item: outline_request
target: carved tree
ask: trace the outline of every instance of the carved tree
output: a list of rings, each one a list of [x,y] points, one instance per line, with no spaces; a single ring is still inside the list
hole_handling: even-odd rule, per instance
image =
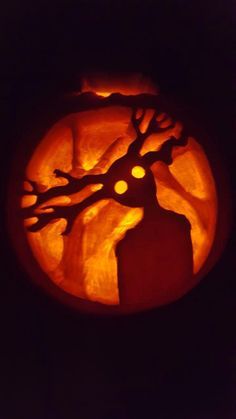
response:
[[[56,176],[66,179],[68,183],[66,185],[53,187],[43,192],[39,190],[37,183],[28,179],[31,186],[32,191],[24,191],[24,195],[34,195],[38,198],[35,203],[29,207],[22,209],[23,217],[28,218],[37,216],[37,222],[27,228],[31,232],[37,232],[52,221],[61,218],[66,219],[67,223],[66,228],[63,234],[68,235],[72,228],[75,219],[81,211],[100,200],[105,199],[114,198],[114,194],[112,193],[111,186],[113,179],[119,177],[119,173],[125,173],[126,167],[131,163],[149,168],[154,162],[161,161],[168,165],[172,164],[172,151],[174,146],[186,146],[188,139],[183,132],[180,138],[172,136],[165,141],[161,146],[159,150],[148,152],[142,156],[139,154],[146,139],[152,134],[157,134],[165,132],[174,126],[173,122],[162,128],[163,122],[169,121],[166,115],[161,117],[155,109],[146,130],[142,132],[141,127],[145,114],[145,109],[141,111],[133,107],[131,118],[131,122],[133,126],[136,136],[129,146],[126,154],[122,157],[116,160],[110,167],[106,173],[102,174],[86,175],[80,178],[76,178],[67,173],[57,169],[54,172]],[[95,192],[81,202],[65,206],[57,204],[55,205],[47,205],[48,200],[61,196],[70,195],[80,191],[85,187],[93,184],[101,184],[101,189]],[[38,212],[39,206],[42,211]]]

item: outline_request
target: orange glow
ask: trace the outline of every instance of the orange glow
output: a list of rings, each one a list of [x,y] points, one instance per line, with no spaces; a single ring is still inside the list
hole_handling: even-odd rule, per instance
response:
[[[96,94],[99,96],[105,97],[109,97],[112,93],[111,92],[107,92],[103,91],[103,92],[96,91]]]
[[[131,171],[132,176],[136,178],[140,179],[144,177],[146,172],[145,173],[145,169],[141,166],[134,166]]]
[[[31,192],[33,189],[32,185],[27,181],[24,181],[23,183],[23,187],[24,191],[26,191]]]
[[[113,78],[102,75],[99,78],[99,75],[84,78],[82,83],[81,93],[88,92],[92,92],[102,96],[106,97],[114,93],[119,93],[123,95],[134,95],[146,93],[151,94],[158,94],[158,89],[151,81],[140,74],[136,74],[131,76],[127,75],[123,78],[119,76],[118,78],[114,77]]]
[[[144,117],[140,125],[140,131],[143,133],[145,133],[147,129],[151,119],[153,117],[154,111],[153,109],[147,109],[144,115]]]
[[[206,157],[201,147],[194,139],[190,138],[187,146],[183,148],[176,148],[173,153],[173,163],[169,167],[160,162],[155,163],[152,167],[155,176],[157,187],[157,198],[161,206],[166,209],[185,215],[191,223],[191,234],[193,249],[194,272],[196,273],[200,270],[208,255],[214,239],[216,223],[217,209],[217,200],[214,180]]]
[[[114,186],[114,189],[117,194],[123,194],[128,190],[128,186],[127,182],[123,180],[120,180],[116,182]]]
[[[80,214],[76,221],[68,240],[63,258],[64,276],[67,279],[64,282],[64,289],[68,290],[78,296],[84,295],[88,299],[105,303],[106,304],[119,304],[119,295],[117,279],[117,261],[115,253],[116,245],[124,236],[127,230],[133,228],[142,218],[142,209],[124,207],[113,200],[103,200],[88,208],[84,212]],[[79,236],[82,240],[77,240]]]
[[[24,226],[27,227],[28,227],[34,224],[38,221],[38,218],[36,217],[29,217],[31,218],[26,218],[24,221]]]
[[[128,230],[134,228],[143,218],[143,208],[129,208],[121,205],[113,199],[99,201],[80,213],[77,217],[69,236],[62,236],[66,226],[66,219],[57,219],[35,233],[27,231],[27,237],[36,260],[52,281],[68,293],[84,299],[112,305],[119,305],[119,294],[117,272],[116,246],[123,238]],[[26,170],[26,177],[36,182],[40,190],[46,190],[54,186],[58,186],[68,183],[64,178],[55,176],[54,170],[59,169],[79,178],[87,174],[105,173],[114,161],[126,154],[128,147],[135,137],[135,132],[130,122],[132,110],[128,107],[112,106],[72,114],[55,124],[42,140],[34,152]],[[162,207],[184,215],[191,222],[191,236],[193,247],[194,273],[198,272],[205,262],[214,240],[217,212],[217,201],[214,180],[204,151],[194,139],[190,138],[187,147],[176,147],[172,153],[173,162],[169,167],[160,161],[152,165],[152,169],[157,185],[157,200]],[[87,186],[79,192],[66,196],[62,196],[49,200],[38,208],[35,214],[46,211],[43,207],[53,205],[68,206],[81,201],[103,187],[99,184]],[[146,139],[140,154],[143,155],[149,151],[158,150],[163,142],[173,135],[180,139],[182,125],[178,120],[172,128],[161,134],[152,134]],[[91,80],[84,84],[84,91],[93,91],[99,94],[110,94],[115,91],[124,94],[137,94],[137,86],[133,85],[109,90],[108,83],[99,86]],[[124,180],[120,180],[113,187],[118,194],[126,193],[128,185]],[[134,177],[141,178],[146,174],[142,166],[134,166],[131,173]],[[148,109],[143,120],[142,131],[146,130],[153,111]],[[35,198],[25,195],[22,200],[22,207],[32,205]],[[37,216],[25,221],[25,226],[37,222]],[[26,184],[27,190],[30,189],[30,184]],[[119,189],[123,185],[126,189]],[[150,85],[146,90],[151,89]]]
[[[154,151],[158,150],[165,141],[169,138],[173,136],[177,138],[177,139],[181,137],[180,136],[182,131],[182,124],[178,121],[176,121],[173,127],[170,128],[165,131],[166,132],[160,133],[155,134],[157,133],[152,134],[148,137],[143,145],[143,146],[140,153],[141,155],[142,156],[148,152],[150,151]]]
[[[22,199],[22,200],[21,204],[23,208],[29,207],[36,203],[37,199],[37,196],[35,195],[24,195]]]

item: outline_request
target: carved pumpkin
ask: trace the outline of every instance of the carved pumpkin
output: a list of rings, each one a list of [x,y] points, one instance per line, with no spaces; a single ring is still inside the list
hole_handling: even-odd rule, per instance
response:
[[[61,299],[83,310],[107,313],[137,311],[162,305],[178,299],[194,286],[215,260],[209,257],[213,252],[220,224],[218,199],[215,179],[209,159],[194,132],[188,132],[184,122],[176,117],[151,82],[133,77],[122,83],[118,81],[107,82],[88,80],[84,82],[80,93],[70,96],[72,112],[68,112],[68,102],[61,118],[45,129],[45,134],[29,156],[18,187],[21,197],[15,201],[16,212],[13,236],[21,240],[18,250],[27,269],[38,282]]]

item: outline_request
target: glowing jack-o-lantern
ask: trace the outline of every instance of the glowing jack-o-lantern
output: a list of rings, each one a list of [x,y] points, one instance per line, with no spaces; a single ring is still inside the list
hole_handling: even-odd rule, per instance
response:
[[[48,128],[28,159],[21,185],[21,198],[16,203],[18,210],[15,224],[25,225],[20,232],[23,244],[18,251],[24,253],[25,264],[31,275],[62,299],[88,311],[114,313],[137,311],[162,305],[178,299],[194,286],[209,268],[209,257],[216,241],[219,211],[215,177],[203,147],[191,132],[187,132],[184,122],[172,115],[162,97],[150,83],[132,78],[123,83],[85,81],[81,92],[71,96],[72,105],[71,110]]]

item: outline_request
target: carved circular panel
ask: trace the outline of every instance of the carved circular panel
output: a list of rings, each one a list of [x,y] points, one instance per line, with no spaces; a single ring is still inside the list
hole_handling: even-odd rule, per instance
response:
[[[102,306],[106,312],[128,312],[151,308],[175,301],[190,290],[207,270],[209,255],[213,249],[217,231],[218,213],[218,199],[216,185],[210,162],[198,138],[191,132],[187,132],[183,121],[178,119],[167,110],[156,90],[150,84],[135,83],[128,85],[92,85],[85,82],[81,93],[72,98],[80,105],[73,107],[73,111],[53,124],[40,140],[28,159],[24,172],[17,222],[24,226],[21,232],[25,237],[28,257],[38,270],[41,286],[45,280],[54,289],[60,290],[60,295],[73,300],[74,305],[92,307],[91,311],[99,311]],[[24,265],[31,265],[24,256]]]

